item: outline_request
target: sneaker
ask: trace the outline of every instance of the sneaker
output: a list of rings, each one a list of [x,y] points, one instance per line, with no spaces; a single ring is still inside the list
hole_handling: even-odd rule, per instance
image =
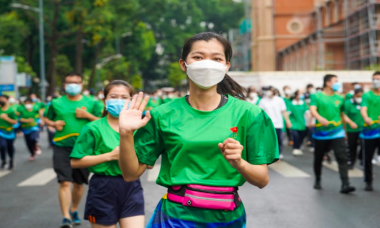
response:
[[[368,182],[367,181],[365,189],[363,190],[368,191],[373,191],[373,188],[372,183]]]
[[[310,147],[309,150],[311,153],[314,153],[315,150],[314,147]]]
[[[41,155],[42,154],[42,150],[39,148],[38,147],[35,151],[36,156],[37,155]]]
[[[70,211],[71,218],[72,220],[74,225],[80,225],[81,223],[81,219],[80,219],[78,211],[72,212]]]
[[[320,181],[316,180],[315,182],[314,189],[319,190],[323,189],[322,188]]]
[[[372,164],[375,164],[373,165],[377,164],[377,159],[372,159]]]
[[[295,157],[296,155],[297,157],[298,153],[297,149],[293,149],[292,153]]]
[[[8,170],[13,170],[14,167],[13,160],[10,160],[8,168]]]
[[[34,156],[30,156],[28,160],[30,161],[34,161],[35,159],[35,157]]]
[[[6,164],[5,160],[4,162],[3,160],[1,164],[1,169],[4,169]]]
[[[349,186],[351,185],[345,184],[347,185],[342,185],[341,191],[339,191],[343,194],[347,194],[351,192],[354,192],[356,190],[355,187]]]
[[[73,226],[71,220],[67,219],[68,218],[63,218],[62,222],[60,227],[63,228],[72,228]]]
[[[283,159],[284,157],[281,153],[279,156],[279,159]]]

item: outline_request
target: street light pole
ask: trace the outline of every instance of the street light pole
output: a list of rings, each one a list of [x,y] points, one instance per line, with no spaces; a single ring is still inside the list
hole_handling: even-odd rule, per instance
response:
[[[39,8],[30,7],[30,6],[17,3],[13,3],[12,2],[11,7],[15,8],[19,8],[21,9],[34,11],[39,13],[39,34],[40,54],[40,70],[41,90],[42,100],[45,101],[46,95],[46,89],[45,68],[45,60],[44,39],[44,34],[43,13],[43,1],[39,0]]]
[[[39,0],[39,32],[40,52],[40,67],[41,89],[42,101],[44,102],[46,98],[46,85],[45,66],[45,59],[44,40],[44,33],[43,14],[43,1],[41,0]]]

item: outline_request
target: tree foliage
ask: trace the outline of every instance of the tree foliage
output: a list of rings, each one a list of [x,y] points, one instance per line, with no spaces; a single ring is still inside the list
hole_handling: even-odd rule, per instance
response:
[[[78,1],[56,0],[44,0],[44,25],[46,64],[47,79],[51,87],[50,92],[59,86],[60,79],[67,71],[74,70],[84,73],[85,81],[89,87],[95,87],[99,80],[102,82],[120,78],[128,81],[138,88],[152,88],[150,81],[168,79],[172,85],[178,87],[185,76],[180,69],[177,63],[180,57],[182,46],[186,39],[197,33],[205,31],[212,31],[223,34],[227,34],[229,29],[237,28],[244,14],[243,4],[230,0],[193,0],[189,1],[177,0],[84,0]],[[10,7],[9,1],[0,0],[0,49],[4,49],[6,55],[17,55],[23,57],[31,66],[34,72],[39,72],[38,14],[34,12]],[[98,72],[95,65],[102,59],[117,54],[119,50],[123,58],[109,62]],[[32,0],[18,0],[17,3],[38,7],[38,1]]]

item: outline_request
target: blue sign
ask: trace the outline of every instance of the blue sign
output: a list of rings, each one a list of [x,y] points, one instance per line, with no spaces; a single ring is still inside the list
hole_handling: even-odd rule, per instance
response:
[[[11,84],[7,84],[9,85],[0,85],[0,91],[15,91],[15,86]]]
[[[14,56],[0,56],[0,62],[14,62],[15,60]]]
[[[252,28],[251,20],[250,19],[246,19],[242,21],[240,25],[240,33],[243,34],[248,33],[246,32],[251,32]]]

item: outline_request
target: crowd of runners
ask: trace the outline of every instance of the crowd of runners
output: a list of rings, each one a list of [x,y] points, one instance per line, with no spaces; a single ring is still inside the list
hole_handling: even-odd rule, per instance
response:
[[[41,102],[34,93],[20,101],[4,94],[0,96],[0,137],[1,169],[14,169],[15,139],[24,137],[31,163],[42,152],[39,142],[39,135],[44,129],[48,132],[49,144],[53,150],[53,165],[59,184],[59,199],[62,215],[61,227],[71,227],[82,223],[78,210],[85,184],[89,184],[84,216],[95,228],[120,226],[137,228],[144,227],[144,205],[143,190],[139,178],[145,170],[153,167],[161,155],[161,169],[157,180],[158,184],[168,188],[168,192],[160,201],[147,227],[246,227],[246,216],[244,206],[238,195],[238,188],[246,182],[263,189],[269,182],[268,165],[283,159],[283,141],[293,147],[292,156],[302,156],[306,151],[314,153],[315,190],[322,189],[321,172],[323,160],[330,162],[333,151],[338,164],[341,181],[341,193],[347,194],[356,190],[349,183],[348,170],[361,165],[364,171],[365,191],[373,191],[372,163],[379,162],[380,136],[380,72],[375,72],[372,77],[372,88],[366,92],[360,83],[352,83],[352,90],[344,95],[338,75],[325,75],[320,87],[309,84],[302,88],[283,87],[281,92],[276,88],[269,86],[261,88],[254,86],[243,88],[227,75],[233,51],[228,41],[218,34],[208,32],[198,34],[188,39],[184,45],[179,63],[183,71],[187,73],[189,81],[188,92],[179,92],[168,89],[160,89],[150,93],[137,92],[130,84],[121,80],[112,81],[97,93],[93,94],[83,86],[83,79],[80,73],[70,73],[63,77],[65,95],[59,96],[48,96],[46,102]],[[17,156],[23,156],[24,151],[18,151]],[[90,173],[94,174],[89,182]]]

